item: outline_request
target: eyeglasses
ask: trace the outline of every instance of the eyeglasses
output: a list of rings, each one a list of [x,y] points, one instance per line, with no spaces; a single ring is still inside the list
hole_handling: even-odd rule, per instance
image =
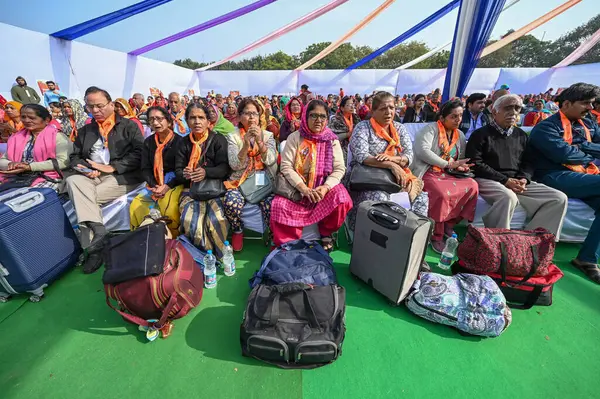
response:
[[[106,102],[108,103],[102,105],[98,104],[93,105],[89,104],[86,104],[86,109],[91,112],[95,109],[102,110],[107,106],[111,103],[110,102]]]
[[[310,119],[314,120],[318,120],[319,119],[325,121],[327,120],[327,115],[323,114],[318,114],[312,113],[310,114],[309,115]]]
[[[249,118],[252,117],[258,117],[259,115],[259,113],[255,112],[245,112],[241,115],[243,115]]]
[[[155,122],[162,123],[166,118],[164,117],[150,117],[149,119],[148,117],[148,122],[150,122],[151,123],[157,121]]]

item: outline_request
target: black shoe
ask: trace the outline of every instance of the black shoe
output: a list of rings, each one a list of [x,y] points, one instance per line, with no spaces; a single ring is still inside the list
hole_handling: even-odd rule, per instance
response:
[[[97,253],[94,253],[89,255],[83,266],[83,273],[86,274],[91,274],[95,272],[101,267],[103,263],[103,259],[101,255]]]
[[[570,263],[583,272],[589,278],[596,283],[600,285],[600,269],[596,263],[585,262],[578,259],[573,259]]]
[[[101,252],[105,244],[106,239],[108,235],[109,234],[106,233],[102,234],[95,234],[88,248],[87,247],[87,252],[91,254]]]

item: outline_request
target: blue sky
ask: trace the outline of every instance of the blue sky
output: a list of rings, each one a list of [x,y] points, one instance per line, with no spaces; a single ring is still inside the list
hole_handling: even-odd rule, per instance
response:
[[[169,62],[183,57],[205,62],[219,60],[276,29],[325,4],[331,0],[279,0],[274,3],[247,15],[145,54],[147,57]],[[207,0],[174,0],[167,4],[125,20],[79,39],[83,42],[125,52],[130,51],[253,2],[256,0],[211,1]],[[20,3],[7,0],[0,0],[0,21],[24,28],[46,33],[51,33],[115,10],[134,4],[140,0],[111,0],[102,2],[75,0],[26,0]],[[323,41],[334,41],[362,19],[372,10],[381,4],[384,0],[349,0],[348,2],[322,17],[247,55],[266,54],[281,50],[289,54],[297,54],[311,43]],[[351,43],[370,46],[376,48],[386,43],[446,4],[450,0],[397,0],[388,10],[351,39]],[[510,29],[517,29],[561,4],[564,0],[523,0],[501,15],[491,37],[496,38]],[[533,31],[534,36],[554,39],[599,13],[598,0],[584,0],[553,20]],[[452,37],[457,14],[455,10],[413,38],[434,47],[448,41]]]

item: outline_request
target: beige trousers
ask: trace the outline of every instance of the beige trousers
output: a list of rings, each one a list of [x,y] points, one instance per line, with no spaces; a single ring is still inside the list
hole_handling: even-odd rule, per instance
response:
[[[81,233],[81,241],[82,247],[86,248],[93,238],[91,230],[84,223],[89,222],[103,223],[102,212],[100,206],[116,199],[121,196],[126,194],[139,186],[139,184],[131,185],[119,185],[115,177],[110,174],[103,174],[97,178],[92,179],[80,174],[75,174],[67,178],[66,182],[70,200],[72,201]]]
[[[483,222],[487,228],[505,228],[510,229],[510,225],[515,209],[519,204],[525,209],[529,222],[524,228],[529,231],[539,227],[544,228],[555,234],[558,241],[568,203],[568,197],[562,192],[533,181],[526,186],[527,190],[521,194],[517,194],[499,182],[486,179],[477,178],[480,196],[492,206],[483,217]]]

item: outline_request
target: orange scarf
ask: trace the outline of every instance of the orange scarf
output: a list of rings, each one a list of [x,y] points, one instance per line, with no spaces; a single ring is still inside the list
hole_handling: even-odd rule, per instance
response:
[[[173,139],[174,135],[173,131],[169,129],[167,136],[161,144],[158,133],[155,133],[154,137],[157,148],[154,155],[154,176],[157,182],[158,186],[164,185],[164,174],[163,155],[163,151],[166,145]]]
[[[600,111],[592,110],[590,111],[592,115],[596,118],[596,122],[600,124]]]
[[[544,120],[548,117],[546,113],[540,111],[535,113],[533,121],[533,126],[537,125],[539,122]]]
[[[22,122],[20,121],[17,123],[11,120],[8,121],[9,126],[10,126],[15,129],[15,133],[25,128]]]
[[[388,146],[384,153],[390,156],[396,156],[402,152],[402,147],[400,143],[399,135],[395,127],[393,121],[389,126],[389,133],[373,118],[371,118],[370,121],[372,127],[378,137],[388,142]],[[412,174],[411,170],[407,167],[403,168],[403,169],[407,176],[409,181],[409,184],[418,180],[416,176]]]
[[[350,138],[353,131],[353,126],[354,128],[353,121],[353,114],[351,113],[347,113],[343,112],[343,116],[345,123],[348,128],[348,139]]]
[[[452,133],[452,141],[449,143],[446,130],[442,122],[438,120],[437,123],[439,131],[438,138],[438,145],[441,150],[440,157],[448,162],[450,158],[450,154],[452,150],[456,145],[458,141],[459,137],[459,133],[456,128]],[[440,172],[443,170],[437,166],[432,166],[433,170],[436,172]]]
[[[228,189],[233,189],[237,188],[246,180],[248,176],[252,175],[255,171],[264,169],[264,165],[262,161],[262,157],[260,151],[260,149],[257,142],[255,140],[254,146],[248,149],[247,156],[248,154],[248,164],[242,175],[239,180],[229,181],[224,182],[225,187]],[[243,128],[239,128],[240,134],[243,142],[246,132],[247,131]]]
[[[103,123],[98,122],[98,125],[100,133],[104,140],[104,144],[105,148],[108,148],[108,136],[114,127],[116,123],[115,116],[115,114],[112,114],[109,118],[102,122]]]
[[[582,165],[572,165],[564,164],[564,166],[571,170],[575,172],[587,174],[596,175],[600,174],[600,169],[594,163],[590,163],[585,167]],[[563,129],[564,130],[563,137],[565,141],[570,145],[572,145],[573,136],[572,129],[572,125],[570,120],[566,117],[562,111],[559,111]],[[587,143],[592,141],[590,132],[581,119],[578,119],[578,123],[579,123],[583,126],[586,136]]]
[[[183,124],[182,119],[184,117],[185,113],[185,109],[182,109],[173,118],[174,122],[177,126],[180,133],[184,134],[186,131],[185,125]]]
[[[427,101],[428,103],[436,114],[437,113],[439,112],[439,105],[435,103],[434,103],[430,100]]]
[[[196,134],[192,133],[188,134],[193,145],[192,151],[188,165],[188,168],[192,169],[196,169],[199,161],[202,155],[202,144],[207,140],[209,133],[208,135],[208,129],[202,136],[197,139]]]
[[[296,153],[294,164],[295,170],[309,188],[313,189],[315,184],[316,178],[317,150],[317,143],[311,140],[303,139]],[[307,180],[305,176],[304,166],[307,159],[309,162],[309,173]]]
[[[74,142],[76,138],[78,133],[76,127],[76,123],[74,117],[69,117],[69,121],[72,129],[70,136],[71,143],[72,142]]]

